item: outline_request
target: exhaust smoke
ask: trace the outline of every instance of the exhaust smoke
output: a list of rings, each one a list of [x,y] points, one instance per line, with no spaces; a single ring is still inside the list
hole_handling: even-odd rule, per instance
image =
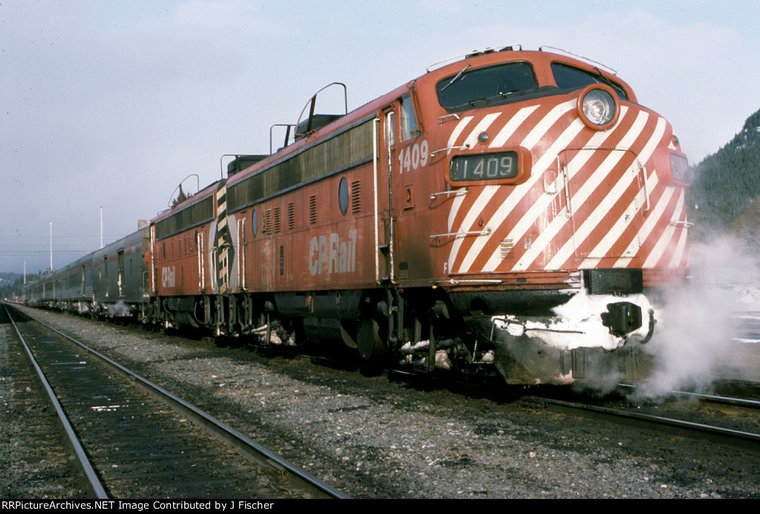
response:
[[[746,245],[728,236],[709,238],[707,242],[693,244],[690,253],[690,279],[683,285],[667,293],[654,337],[644,348],[654,357],[655,367],[651,376],[640,388],[640,394],[649,397],[658,397],[674,389],[691,388],[707,391],[715,379],[730,373],[736,378],[760,380],[760,369],[751,357],[759,348],[753,346],[751,338],[742,338],[738,330],[742,319],[760,318],[760,269],[758,257],[751,254]]]

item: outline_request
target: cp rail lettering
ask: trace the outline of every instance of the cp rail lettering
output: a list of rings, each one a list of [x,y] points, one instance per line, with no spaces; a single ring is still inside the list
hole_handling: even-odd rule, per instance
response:
[[[357,231],[353,229],[348,231],[347,237],[341,238],[340,234],[333,232],[327,235],[316,236],[311,239],[309,247],[309,268],[311,275],[315,276],[325,273],[347,273],[356,271],[356,239]]]

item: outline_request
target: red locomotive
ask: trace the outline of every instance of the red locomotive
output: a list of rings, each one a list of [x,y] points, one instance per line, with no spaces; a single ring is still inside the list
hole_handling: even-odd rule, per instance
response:
[[[396,361],[424,369],[446,368],[463,372],[497,368],[509,383],[566,383],[614,372],[632,375],[641,345],[650,341],[658,317],[657,292],[686,271],[687,228],[684,196],[689,167],[668,121],[640,104],[629,84],[585,60],[548,52],[508,48],[475,53],[428,70],[426,74],[345,115],[315,115],[316,94],[305,120],[297,125],[293,143],[268,156],[238,156],[228,167],[228,176],[151,220],[147,320],[167,326],[205,328],[218,335],[259,337],[268,343],[336,342],[355,349],[366,362]]]

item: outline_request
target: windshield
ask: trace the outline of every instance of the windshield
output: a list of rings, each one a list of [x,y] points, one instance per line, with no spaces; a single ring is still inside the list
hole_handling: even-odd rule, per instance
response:
[[[552,63],[551,67],[556,83],[560,89],[578,89],[592,84],[599,83],[607,84],[614,89],[618,96],[622,99],[627,99],[627,95],[623,87],[609,79],[600,72],[596,74],[560,63]]]
[[[459,110],[483,104],[501,103],[506,102],[515,96],[536,91],[538,86],[531,64],[524,62],[515,62],[471,71],[467,71],[468,65],[454,75],[441,80],[436,87],[440,104],[449,111]]]

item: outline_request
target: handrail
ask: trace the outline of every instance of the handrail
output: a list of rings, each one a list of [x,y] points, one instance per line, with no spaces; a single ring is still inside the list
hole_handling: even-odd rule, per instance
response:
[[[343,87],[344,91],[344,114],[348,114],[347,88],[345,84],[340,82],[333,82],[328,84],[317,91],[306,104],[299,115],[298,120],[296,123],[296,128],[300,122],[306,108],[311,104],[310,110],[309,121],[306,132],[309,132],[310,128],[311,120],[313,116],[316,103],[316,99],[317,95],[326,89],[334,85],[338,85]]]
[[[439,196],[463,196],[468,193],[468,189],[457,189],[459,190],[454,190],[438,192],[430,194],[429,198],[432,200]]]
[[[491,234],[491,229],[487,228],[486,230],[480,231],[459,232],[455,232],[438,234],[433,234],[429,236],[432,239],[443,237],[454,237],[456,238],[472,236],[482,236]]]
[[[285,124],[280,123],[274,124],[270,127],[270,147],[269,145],[270,155],[274,154],[273,153],[273,128],[278,127],[286,127],[287,129],[285,135],[285,139],[283,147],[286,147],[290,138],[291,128],[297,128],[297,125],[291,124]],[[294,135],[296,130],[293,130]]]
[[[378,284],[380,283],[379,243],[379,230],[378,226],[379,220],[378,180],[378,176],[379,172],[378,167],[378,149],[377,145],[378,125],[380,121],[380,117],[375,117],[373,125],[373,173],[374,211],[374,235],[375,249],[374,253],[375,261],[375,277]]]
[[[435,157],[436,154],[439,153],[446,151],[457,150],[465,150],[470,149],[470,145],[464,144],[466,145],[452,146],[442,148],[435,150],[428,155],[431,157]]]

